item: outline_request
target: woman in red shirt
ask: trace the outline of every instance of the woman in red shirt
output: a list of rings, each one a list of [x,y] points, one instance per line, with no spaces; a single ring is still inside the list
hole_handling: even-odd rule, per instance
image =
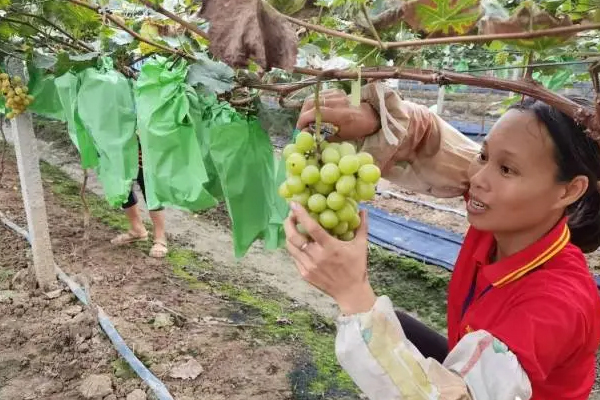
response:
[[[600,296],[582,253],[593,251],[600,245],[600,148],[574,120],[542,102],[529,100],[508,111],[499,119],[481,146],[466,138],[427,108],[402,100],[398,93],[377,82],[363,88],[361,107],[351,107],[343,91],[325,92],[321,109],[323,120],[339,126],[338,138],[357,141],[363,150],[372,153],[386,178],[406,188],[440,197],[466,196],[469,227],[448,288],[448,340],[401,313],[397,316],[388,297],[374,295],[367,275],[367,231],[366,214],[353,242],[342,242],[328,235],[301,207],[295,204],[286,223],[287,247],[304,279],[331,296],[341,308],[335,349],[341,365],[370,399],[585,400],[589,396],[595,377],[595,354],[600,344]],[[313,100],[306,101],[297,126],[302,129],[316,118]],[[297,232],[296,223],[303,224],[309,236]]]

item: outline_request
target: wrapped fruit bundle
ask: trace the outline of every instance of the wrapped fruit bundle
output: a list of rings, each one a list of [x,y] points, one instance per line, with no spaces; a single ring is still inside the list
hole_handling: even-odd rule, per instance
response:
[[[286,146],[283,152],[286,164],[287,179],[279,186],[279,195],[287,200],[296,202],[308,209],[312,217],[331,234],[344,241],[352,240],[361,223],[358,206],[359,202],[371,200],[375,195],[377,183],[382,175],[370,154],[365,152],[357,152],[355,147],[351,142],[331,143],[323,140],[319,141],[310,131],[304,130],[297,135],[294,143]]]

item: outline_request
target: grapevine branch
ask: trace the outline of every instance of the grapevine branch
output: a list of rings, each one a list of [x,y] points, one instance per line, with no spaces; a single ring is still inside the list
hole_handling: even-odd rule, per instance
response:
[[[47,39],[55,42],[64,46],[69,47],[80,52],[82,49],[76,45],[63,40],[55,36],[47,35],[38,28],[28,22],[10,18],[2,18],[2,20],[10,23],[23,25],[29,27]]]
[[[124,24],[108,12],[104,12],[99,6],[92,5],[79,0],[66,0],[73,4],[89,9],[97,13],[102,16],[104,16],[120,28],[125,31],[138,40],[146,43],[157,48],[175,55],[183,57],[189,59],[193,57],[184,52],[180,50],[173,49],[145,38],[129,28]]]
[[[429,70],[410,70],[383,68],[377,69],[364,69],[361,73],[362,78],[379,80],[388,79],[405,79],[419,81],[425,83],[444,85],[458,84],[516,92],[535,98],[555,107],[562,112],[570,116],[580,123],[586,126],[592,134],[600,136],[600,120],[593,110],[586,109],[569,99],[551,91],[533,82],[519,80],[518,81],[478,76],[447,71],[442,72]],[[335,70],[329,70],[325,71],[306,68],[296,67],[294,71],[301,74],[315,76],[325,79],[358,79],[358,72]]]
[[[565,27],[546,29],[526,32],[478,35],[458,36],[410,40],[406,41],[386,42],[382,42],[383,46],[388,49],[408,47],[439,45],[441,44],[489,42],[495,40],[529,39],[547,36],[554,36],[580,32],[590,30],[600,29],[600,23],[592,23],[590,24],[582,24]],[[281,15],[286,19],[295,24],[320,33],[378,47],[379,43],[375,40],[338,31],[317,25],[311,24],[289,16]]]
[[[25,17],[34,18],[51,27],[55,30],[59,32],[82,48],[90,52],[94,52],[94,49],[83,42],[77,39],[60,27],[42,16],[34,14],[17,11],[11,11],[11,14],[20,15]]]
[[[144,5],[163,15],[172,20],[178,23],[187,29],[197,34],[205,39],[209,39],[207,33],[200,29],[198,27],[187,21],[186,21],[177,15],[167,10],[163,7],[158,4],[152,2],[148,0],[140,0]]]

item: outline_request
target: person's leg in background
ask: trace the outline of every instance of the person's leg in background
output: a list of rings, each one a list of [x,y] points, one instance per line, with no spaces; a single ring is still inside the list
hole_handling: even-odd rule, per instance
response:
[[[133,185],[132,187],[127,202],[122,206],[130,224],[130,228],[126,233],[120,234],[111,240],[111,244],[121,245],[131,243],[138,241],[145,241],[148,237],[148,233],[144,225],[141,214],[141,211],[137,203],[137,199],[133,190]]]
[[[432,358],[436,360],[440,363],[443,363],[448,354],[448,343],[447,338],[428,327],[426,325],[405,313],[400,311],[396,311],[396,314],[401,324],[407,338],[421,353],[425,358]]]
[[[165,227],[165,215],[163,207],[153,210],[149,210],[150,217],[153,225],[153,234],[154,242],[149,254],[151,257],[158,258],[164,258],[168,251]],[[147,204],[143,173],[143,169],[139,168],[138,182]]]

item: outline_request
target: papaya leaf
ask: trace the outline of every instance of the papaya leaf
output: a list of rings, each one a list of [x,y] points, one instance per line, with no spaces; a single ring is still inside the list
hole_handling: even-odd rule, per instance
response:
[[[404,13],[403,18],[413,29],[424,32],[432,36],[440,36],[463,35],[469,32],[476,24],[481,14],[480,4],[478,0],[414,0],[404,4]]]

